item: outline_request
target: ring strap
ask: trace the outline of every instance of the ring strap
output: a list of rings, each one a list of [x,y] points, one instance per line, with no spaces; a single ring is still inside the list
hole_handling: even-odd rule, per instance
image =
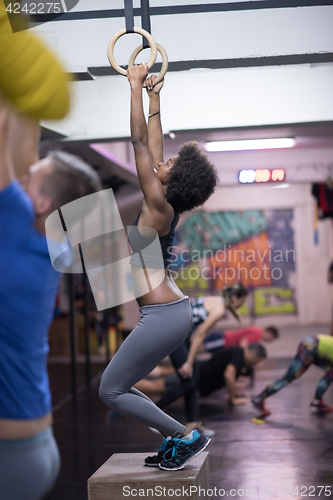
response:
[[[126,27],[126,33],[134,33],[134,21],[133,4],[133,0],[124,0],[125,19]]]
[[[149,0],[141,0],[141,27],[149,33],[151,34],[151,26],[149,10]],[[148,40],[144,37],[142,37],[142,42],[143,48],[148,48],[149,46]]]

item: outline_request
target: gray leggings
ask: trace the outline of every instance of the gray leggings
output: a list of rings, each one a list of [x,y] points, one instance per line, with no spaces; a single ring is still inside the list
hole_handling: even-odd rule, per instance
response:
[[[100,399],[111,409],[127,417],[133,418],[142,423],[159,430],[164,435],[169,435],[173,437],[181,437],[185,430],[185,426],[181,424],[166,414],[160,409],[145,395],[132,387],[136,383],[147,375],[167,356],[183,343],[190,333],[192,325],[192,312],[188,296],[172,303],[144,306],[140,308],[141,320],[125,340],[107,367],[102,376],[99,392]]]
[[[48,429],[32,438],[19,440],[0,440],[0,500],[41,500],[52,488],[60,470],[60,458],[58,449],[51,429]]]

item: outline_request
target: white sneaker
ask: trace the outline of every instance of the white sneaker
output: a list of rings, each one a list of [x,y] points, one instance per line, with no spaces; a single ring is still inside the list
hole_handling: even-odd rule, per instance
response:
[[[206,428],[202,423],[202,422],[198,421],[196,426],[195,429],[199,431],[203,436],[208,437],[213,437],[216,433],[214,430]]]

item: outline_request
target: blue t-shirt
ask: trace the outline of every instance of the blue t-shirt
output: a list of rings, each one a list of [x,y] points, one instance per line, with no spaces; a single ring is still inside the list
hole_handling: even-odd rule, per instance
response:
[[[31,200],[16,180],[0,192],[0,418],[23,420],[40,418],[51,411],[51,400],[47,370],[48,338],[48,329],[52,319],[60,274],[52,268],[47,246],[46,237],[36,231],[34,227],[35,214]]]

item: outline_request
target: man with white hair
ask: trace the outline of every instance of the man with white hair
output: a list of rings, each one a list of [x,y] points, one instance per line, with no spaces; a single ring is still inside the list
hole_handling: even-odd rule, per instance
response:
[[[60,465],[59,454],[52,432],[51,398],[47,371],[48,331],[52,319],[60,274],[52,268],[45,233],[45,221],[51,213],[67,203],[100,190],[99,177],[91,167],[78,158],[61,151],[52,153],[42,160],[38,161],[39,125],[22,117],[15,116],[9,106],[0,97],[0,322],[0,498],[4,500],[40,500],[50,490],[58,474]],[[23,187],[15,178],[15,168],[24,174]]]

